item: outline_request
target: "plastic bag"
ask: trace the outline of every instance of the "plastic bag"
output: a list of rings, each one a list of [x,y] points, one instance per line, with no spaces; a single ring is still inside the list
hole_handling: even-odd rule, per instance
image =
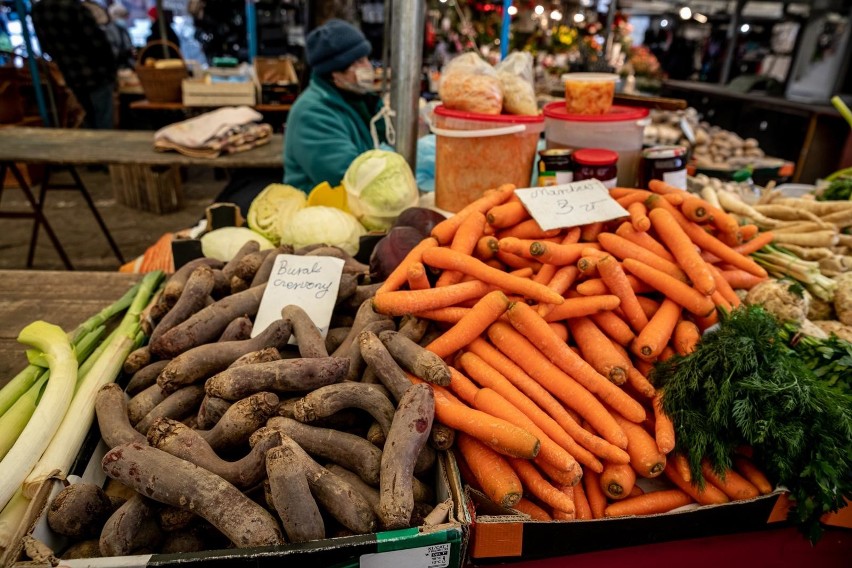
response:
[[[497,76],[500,80],[503,93],[503,108],[507,113],[519,115],[535,115],[539,114],[534,88],[533,73],[533,59],[530,53],[523,52],[513,52],[496,66]]]
[[[460,111],[493,115],[500,114],[503,106],[503,95],[500,82],[493,67],[483,60],[475,53],[470,52],[459,56],[446,65],[442,73],[442,78],[439,90],[439,95],[446,108]]]

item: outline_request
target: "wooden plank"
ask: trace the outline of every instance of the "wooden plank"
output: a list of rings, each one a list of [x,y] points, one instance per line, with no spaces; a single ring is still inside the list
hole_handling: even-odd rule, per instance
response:
[[[39,319],[58,325],[68,332],[91,316],[118,299],[136,282],[141,279],[141,275],[107,272],[99,272],[0,270],[0,386],[4,384],[16,373],[27,365],[23,347],[16,339],[19,333],[27,324]]]
[[[249,150],[212,159],[185,156],[174,152],[158,152],[153,149],[153,134],[149,131],[127,131],[41,128],[0,128],[0,162],[19,162],[81,165],[98,164],[148,165],[155,166],[199,166],[229,168],[273,168],[283,166],[283,135],[273,134],[270,143]]]
[[[151,102],[146,99],[130,102],[129,108],[134,110],[151,111],[159,111],[168,110],[172,111],[189,110],[189,108],[181,102]],[[256,104],[251,107],[260,112],[288,112],[292,105],[288,104]],[[217,108],[217,105],[215,105],[209,108]],[[199,108],[196,104],[193,108]]]

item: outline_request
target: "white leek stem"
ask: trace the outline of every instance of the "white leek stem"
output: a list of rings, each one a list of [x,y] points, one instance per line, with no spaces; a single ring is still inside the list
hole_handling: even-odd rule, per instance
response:
[[[13,405],[0,419],[0,460],[4,457],[12,447],[36,410],[42,389],[49,376],[50,372],[46,370],[33,386],[16,401]]]
[[[19,489],[0,513],[0,550],[7,549],[13,544],[12,540],[20,525],[23,521],[30,503],[30,500],[25,497]]]

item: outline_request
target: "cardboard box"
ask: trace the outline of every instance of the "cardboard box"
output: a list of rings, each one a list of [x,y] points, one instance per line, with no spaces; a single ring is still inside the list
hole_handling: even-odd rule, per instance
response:
[[[218,82],[208,83],[204,81],[185,79],[182,85],[183,106],[190,106],[208,107],[245,105],[252,106],[256,104],[256,88],[254,83],[250,81],[244,82]]]
[[[477,565],[483,565],[562,556],[669,541],[759,530],[771,523],[784,522],[787,508],[786,492],[780,488],[771,494],[750,500],[711,506],[691,505],[666,514],[585,521],[557,522],[534,521],[511,510],[500,507],[475,490],[466,487],[465,496],[472,519],[469,549],[470,561]]]

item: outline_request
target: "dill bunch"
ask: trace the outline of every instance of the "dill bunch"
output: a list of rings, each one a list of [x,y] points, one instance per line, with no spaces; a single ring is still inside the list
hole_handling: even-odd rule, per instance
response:
[[[721,316],[719,329],[704,336],[693,353],[685,357],[678,356],[658,364],[652,374],[653,382],[662,389],[662,406],[674,421],[678,451],[688,457],[694,479],[702,481],[700,461],[706,456],[719,474],[730,467],[735,449],[742,445],[752,445],[757,460],[772,480],[788,488],[795,503],[789,517],[812,542],[817,542],[822,532],[818,519],[826,512],[838,510],[852,494],[852,398],[820,381],[798,356],[787,347],[781,327],[772,315],[759,306],[744,306]]]

